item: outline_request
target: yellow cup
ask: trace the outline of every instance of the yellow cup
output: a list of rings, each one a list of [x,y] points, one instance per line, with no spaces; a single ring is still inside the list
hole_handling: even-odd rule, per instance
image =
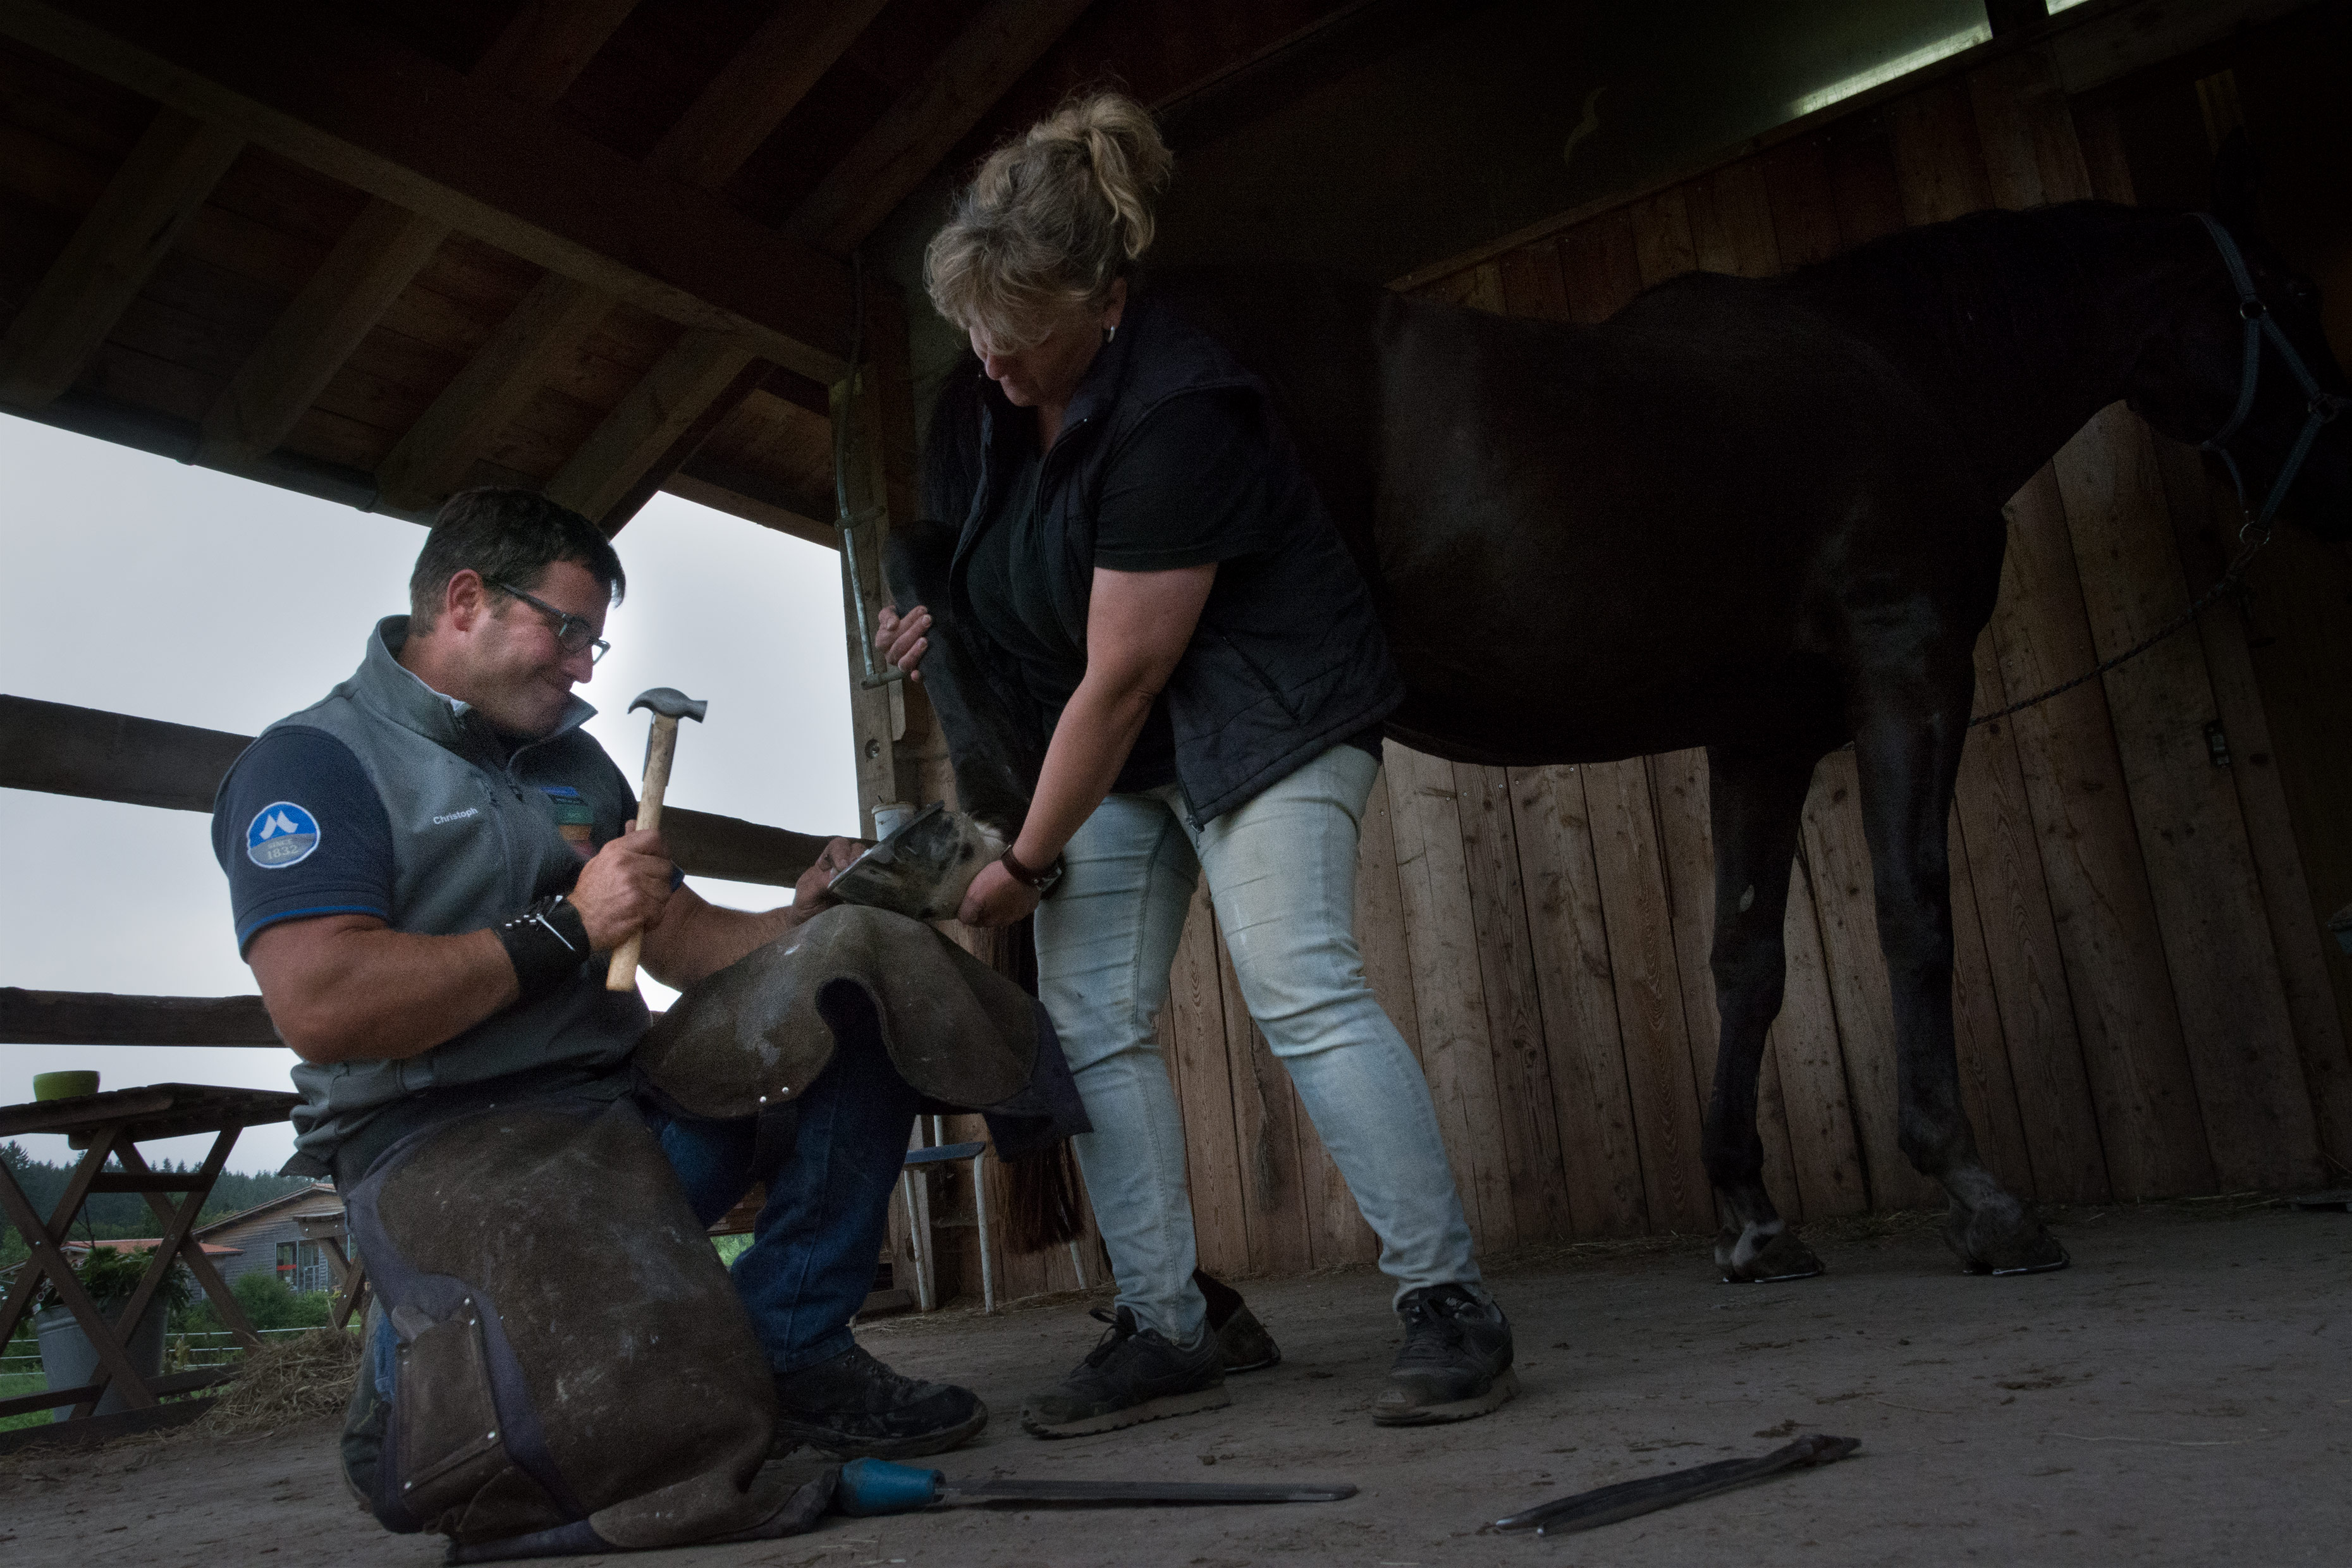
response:
[[[33,1080],[35,1100],[43,1101],[93,1095],[99,1091],[100,1076],[96,1070],[66,1070],[36,1074]]]

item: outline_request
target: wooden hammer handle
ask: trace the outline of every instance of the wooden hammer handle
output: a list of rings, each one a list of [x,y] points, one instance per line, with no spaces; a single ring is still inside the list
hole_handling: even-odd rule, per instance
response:
[[[656,714],[651,726],[646,768],[635,824],[638,830],[658,830],[666,788],[674,753],[679,720]],[[643,940],[642,929],[625,939],[612,952],[606,984],[608,992],[635,991]]]

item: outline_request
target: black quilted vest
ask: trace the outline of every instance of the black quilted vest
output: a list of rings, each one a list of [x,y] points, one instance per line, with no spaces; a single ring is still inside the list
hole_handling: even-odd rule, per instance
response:
[[[1033,564],[1048,574],[1056,610],[1074,640],[1083,646],[1094,563],[1097,507],[1107,472],[1135,442],[1153,440],[1152,416],[1176,396],[1215,392],[1247,395],[1271,428],[1271,448],[1284,469],[1276,487],[1279,543],[1266,552],[1222,563],[1194,637],[1166,688],[1179,780],[1196,825],[1238,807],[1326,750],[1378,724],[1402,703],[1404,691],[1362,578],[1276,416],[1266,389],[1213,340],[1144,292],[1130,303],[1114,340],[1098,353],[1069,405],[1062,437],[1044,459],[1038,498],[1048,557]],[[990,383],[980,400],[982,475],[955,551],[951,580],[959,610],[970,613],[965,574],[970,552],[1026,455],[1031,422]]]

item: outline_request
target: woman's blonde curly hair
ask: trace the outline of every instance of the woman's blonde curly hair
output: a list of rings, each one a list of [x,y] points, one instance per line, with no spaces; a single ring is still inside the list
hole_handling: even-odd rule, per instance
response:
[[[1173,158],[1145,107],[1123,94],[1103,90],[1071,101],[991,154],[952,203],[950,217],[925,250],[925,282],[939,312],[993,349],[1014,353],[1033,345],[1076,309],[1097,305],[1153,241],[1155,203],[1171,178]]]

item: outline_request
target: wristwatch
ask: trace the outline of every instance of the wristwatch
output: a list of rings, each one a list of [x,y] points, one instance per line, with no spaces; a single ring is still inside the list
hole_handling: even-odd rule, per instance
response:
[[[1036,890],[1041,897],[1049,896],[1064,874],[1065,863],[1058,856],[1049,867],[1042,870],[1034,869],[1019,859],[1013,846],[1008,845],[1000,857],[1000,863],[1015,880]]]

